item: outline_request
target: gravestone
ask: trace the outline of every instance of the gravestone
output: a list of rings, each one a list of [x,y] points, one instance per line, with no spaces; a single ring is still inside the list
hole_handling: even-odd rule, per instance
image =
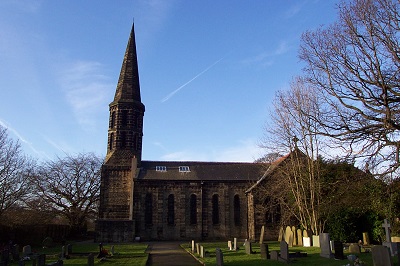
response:
[[[54,245],[53,239],[50,237],[46,237],[42,242],[42,243],[43,248],[47,248],[55,246]]]
[[[228,246],[229,250],[232,250],[233,249],[232,245],[232,241],[228,241]]]
[[[204,246],[200,245],[200,257],[203,258],[205,257]]]
[[[193,254],[195,251],[195,241],[193,240],[191,242],[192,248],[191,249]]]
[[[391,226],[388,220],[386,219],[384,219],[384,224],[383,222],[382,226],[385,230],[386,241],[385,241],[381,244],[384,244],[382,245],[388,247],[390,251],[390,253],[393,257],[397,252],[398,251],[394,249],[397,247],[397,246],[392,243],[391,240],[391,234],[390,230]]]
[[[320,247],[319,238],[319,236],[317,235],[312,235],[312,246],[315,247]]]
[[[216,265],[218,266],[222,266],[224,265],[223,260],[223,254],[220,248],[216,248]]]
[[[349,253],[359,254],[361,253],[361,249],[359,245],[357,244],[359,243],[351,243],[349,246]]]
[[[246,240],[244,246],[245,244],[245,250],[246,254],[250,254],[249,255],[253,253],[252,250],[252,245],[250,241]]]
[[[289,246],[290,247],[294,246],[293,245],[293,233],[292,229],[288,226],[287,225],[285,232],[285,237],[284,239]]]
[[[270,256],[271,260],[278,260],[279,256],[279,252],[275,250],[272,250]]]
[[[264,237],[265,229],[264,224],[261,228],[260,237],[259,243],[262,244],[264,241]]]
[[[94,266],[94,256],[91,252],[88,256],[88,266]]]
[[[264,259],[268,259],[269,257],[268,245],[263,243],[264,244],[260,244],[260,250],[261,258]]]
[[[62,246],[61,251],[60,258],[61,260],[65,259],[65,253],[66,255],[65,251],[66,252],[65,250],[65,246]]]
[[[200,244],[198,243],[196,243],[196,252],[199,256],[200,254]]]
[[[37,266],[45,266],[46,264],[46,255],[44,254],[39,254],[37,257]]]
[[[320,247],[321,249],[320,256],[326,258],[333,258],[333,255],[331,251],[330,240],[329,234],[327,233],[321,233],[319,236]]]
[[[280,251],[279,260],[281,261],[288,262],[289,260],[289,252],[288,245],[285,241],[281,241],[280,244]]]
[[[371,248],[373,264],[375,266],[383,266],[392,265],[392,257],[391,259],[389,248],[388,248],[384,246],[376,245],[378,246],[374,246]]]
[[[370,245],[370,242],[368,232],[364,232],[362,233],[363,237],[363,245]]]
[[[237,238],[234,238],[234,244],[233,248],[236,252],[238,249],[237,242]]]
[[[343,249],[343,243],[340,241],[334,241],[334,258],[338,260],[342,260],[345,259]]]
[[[391,240],[390,230],[391,226],[387,219],[384,219],[384,224],[383,222],[382,226],[384,229],[385,230],[386,242],[390,242]]]
[[[22,250],[23,254],[23,257],[26,257],[32,254],[31,246],[29,245],[27,245],[23,247],[23,252]]]
[[[18,244],[14,244],[12,248],[12,257],[14,261],[18,261],[20,260],[19,251],[19,246]]]
[[[299,245],[298,244],[297,239],[297,233],[296,233],[297,231],[295,226],[292,226],[291,230],[292,228],[293,241],[292,245],[295,246]]]
[[[311,247],[311,238],[309,237],[303,237],[303,247]]]
[[[301,229],[297,229],[296,234],[297,232],[297,242],[298,246],[303,246],[303,231]]]
[[[284,240],[284,234],[285,232],[283,227],[280,227],[279,231],[278,240],[279,242],[283,240]]]

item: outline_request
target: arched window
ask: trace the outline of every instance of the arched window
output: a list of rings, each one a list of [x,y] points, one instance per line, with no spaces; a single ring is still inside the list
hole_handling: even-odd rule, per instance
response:
[[[128,110],[122,110],[121,115],[121,124],[123,127],[127,126],[128,118]]]
[[[115,126],[115,112],[114,110],[111,114],[110,128],[114,128]]]
[[[112,133],[110,134],[109,145],[109,150],[112,150],[113,148],[114,137],[114,133]]]
[[[152,211],[153,207],[152,202],[152,195],[151,193],[147,193],[145,197],[145,224],[149,225],[152,224]]]
[[[125,148],[126,146],[126,132],[124,131],[120,133],[122,134],[121,135],[120,148]]]
[[[190,197],[190,224],[197,224],[197,196],[194,194],[193,193]]]
[[[235,195],[234,198],[234,223],[237,227],[238,226],[241,224],[240,217],[240,200],[239,195]]]
[[[218,194],[214,194],[212,198],[212,223],[215,224],[219,224],[219,199]]]
[[[174,223],[174,196],[175,195],[171,194],[168,196],[167,207],[167,222],[169,225],[173,225]]]

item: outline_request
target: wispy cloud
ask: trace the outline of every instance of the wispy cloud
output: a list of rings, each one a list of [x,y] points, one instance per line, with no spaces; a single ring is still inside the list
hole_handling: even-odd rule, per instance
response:
[[[106,101],[110,99],[106,93],[111,91],[112,84],[109,82],[109,78],[103,74],[102,66],[99,62],[83,61],[78,61],[65,68],[60,74],[60,81],[68,103],[69,103],[79,123],[85,128],[93,129],[96,125],[96,121],[95,116],[99,110],[101,108],[106,105]]]
[[[166,97],[161,100],[161,102],[164,102],[168,100],[178,92],[189,84],[202,75],[210,69],[217,64],[227,56],[224,56],[213,63],[205,69],[199,73],[191,79],[172,92],[166,96]]]
[[[285,18],[289,18],[293,17],[300,12],[303,7],[305,6],[308,1],[303,1],[301,2],[297,2],[288,8],[285,13]]]
[[[255,64],[259,64],[263,66],[268,66],[273,65],[275,56],[279,56],[282,55],[286,53],[291,49],[286,41],[281,41],[275,49],[276,50],[262,52],[252,57],[246,59],[241,62],[248,65]]]

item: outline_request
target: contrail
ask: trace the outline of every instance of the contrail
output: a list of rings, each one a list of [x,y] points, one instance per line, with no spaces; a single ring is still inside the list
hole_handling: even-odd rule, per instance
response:
[[[227,56],[225,56],[216,61],[194,77],[184,84],[182,85],[178,88],[172,92],[164,98],[163,98],[161,102],[164,102],[168,100],[175,94],[178,92],[183,88],[189,84],[197,78],[206,72],[211,68],[218,63],[223,59]]]

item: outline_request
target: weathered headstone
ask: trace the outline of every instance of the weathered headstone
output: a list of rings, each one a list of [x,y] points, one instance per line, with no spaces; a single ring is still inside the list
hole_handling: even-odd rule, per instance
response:
[[[285,232],[285,237],[284,239],[289,246],[290,247],[294,246],[293,245],[293,232],[290,226],[287,226]]]
[[[301,229],[297,229],[297,242],[298,246],[303,246],[303,231]]]
[[[61,251],[60,258],[61,260],[65,259],[66,250],[65,246],[62,246]]]
[[[254,253],[252,251],[252,243],[250,241],[246,240],[245,243],[245,250],[246,254],[250,254]]]
[[[319,238],[319,236],[317,235],[313,235],[312,238],[312,246],[315,247],[320,247]]]
[[[196,243],[196,252],[199,256],[200,254],[200,244],[198,243]]]
[[[88,266],[94,266],[94,256],[91,252],[88,256]]]
[[[264,237],[265,229],[264,224],[261,228],[260,237],[259,243],[262,244],[264,241]]]
[[[349,246],[349,253],[358,254],[362,253],[361,252],[361,249],[359,245],[357,244],[359,243],[351,243]]]
[[[284,240],[284,236],[285,232],[283,227],[280,227],[279,231],[278,240],[279,242],[283,240]]]
[[[334,258],[338,260],[342,260],[345,259],[343,249],[343,243],[340,241],[334,241]]]
[[[392,257],[391,259],[389,248],[382,246],[376,245],[378,246],[374,246],[371,248],[373,263],[374,266],[385,266],[392,265]]]
[[[45,266],[46,264],[46,255],[44,254],[39,254],[37,257],[37,266]]]
[[[232,242],[233,241],[228,241],[228,246],[229,250],[232,250],[233,249]]]
[[[32,254],[31,246],[29,245],[27,245],[23,247],[23,251],[22,252],[24,257],[26,257]]]
[[[191,243],[191,248],[193,254],[195,251],[195,240],[192,240]]]
[[[234,244],[233,248],[236,252],[238,249],[237,242],[237,238],[234,238]]]
[[[272,250],[270,256],[271,260],[278,260],[279,256],[279,252],[275,250]]]
[[[19,246],[18,244],[14,244],[12,248],[12,257],[14,261],[19,261],[20,259],[19,250]]]
[[[382,226],[384,229],[385,230],[386,242],[390,242],[391,240],[390,230],[391,226],[387,219],[384,219],[384,224],[383,222]]]
[[[303,237],[303,247],[311,247],[311,238],[309,237]]]
[[[321,233],[319,236],[320,247],[321,249],[320,256],[322,257],[329,258],[333,258],[333,255],[331,251],[330,240],[329,234],[327,233]]]
[[[297,239],[297,231],[295,226],[292,226],[291,230],[292,229],[293,238],[293,242],[292,245],[295,246],[299,245],[298,244]]]
[[[288,245],[285,241],[281,241],[280,244],[280,251],[279,260],[281,261],[288,262],[289,260],[289,252]]]
[[[110,251],[110,255],[113,256],[115,252],[115,247],[116,246],[112,245]]]
[[[364,232],[362,233],[363,237],[363,244],[366,245],[370,245],[370,242],[368,232]]]
[[[216,248],[216,265],[218,266],[222,266],[224,265],[223,260],[223,254],[220,248]]]
[[[263,243],[261,244],[260,245],[260,250],[261,258],[264,259],[268,259],[269,257],[268,245]]]
[[[205,257],[205,253],[204,246],[200,245],[200,257],[203,258]]]

